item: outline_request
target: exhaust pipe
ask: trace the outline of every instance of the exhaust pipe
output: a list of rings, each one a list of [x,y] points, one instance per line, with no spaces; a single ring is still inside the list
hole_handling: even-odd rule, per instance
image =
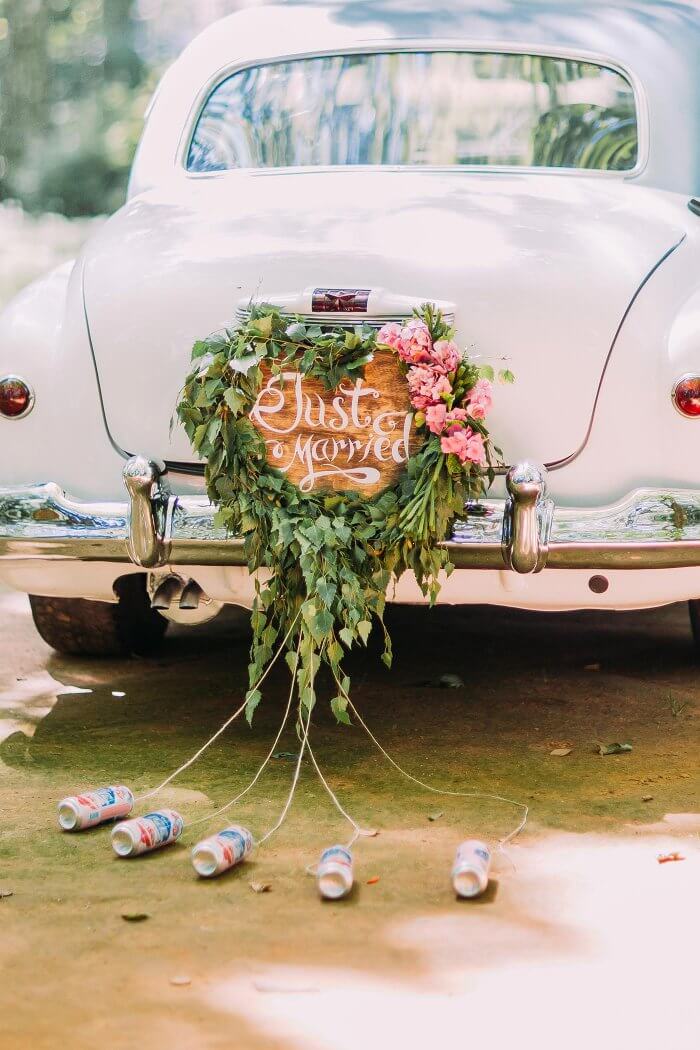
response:
[[[182,591],[179,602],[179,608],[184,611],[189,610],[196,610],[199,606],[200,602],[205,596],[201,587],[194,579],[190,579],[186,584]]]
[[[182,594],[185,586],[184,582],[178,575],[170,575],[163,580],[157,587],[154,592],[151,599],[151,608],[158,610],[168,610],[173,602]]]

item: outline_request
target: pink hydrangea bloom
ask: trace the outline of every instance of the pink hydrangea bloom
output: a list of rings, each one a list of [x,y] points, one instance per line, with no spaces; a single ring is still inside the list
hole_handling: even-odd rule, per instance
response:
[[[466,420],[467,416],[466,410],[459,408],[455,408],[448,412],[444,402],[439,404],[433,405],[426,409],[426,422],[429,429],[432,433],[439,434],[444,430],[456,422],[462,422]]]
[[[447,408],[444,402],[439,404],[428,406],[425,411],[426,419],[426,423],[430,431],[435,434],[440,434],[445,426],[447,414]]]
[[[479,379],[470,392],[468,400],[469,412],[474,419],[483,419],[492,406],[492,385],[490,381],[486,379]]]
[[[409,369],[407,378],[411,397],[411,402],[414,407],[421,410],[426,409],[431,405],[439,404],[442,394],[451,394],[451,385],[446,377],[437,373],[433,369],[420,365]]]
[[[400,351],[402,339],[402,329],[401,325],[395,322],[389,322],[382,327],[377,334],[377,343],[388,346],[397,351]]]
[[[484,442],[482,436],[474,432],[468,427],[462,427],[454,424],[441,438],[441,448],[444,454],[454,453],[462,464],[470,462],[482,467],[486,460]]]
[[[403,360],[411,364],[418,364],[429,363],[431,359],[432,342],[429,329],[425,323],[418,318],[414,318],[401,329],[401,336],[399,354]]]
[[[456,369],[461,357],[459,350],[455,343],[449,340],[439,340],[434,343],[430,356],[432,365],[435,369],[445,374],[452,372]]]

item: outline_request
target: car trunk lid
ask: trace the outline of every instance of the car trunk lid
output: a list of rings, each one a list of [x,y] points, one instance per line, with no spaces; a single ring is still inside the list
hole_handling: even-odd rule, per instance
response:
[[[454,311],[459,342],[481,363],[514,372],[516,383],[497,388],[489,425],[508,462],[525,457],[550,463],[567,458],[585,441],[604,368],[626,310],[650,272],[684,235],[680,208],[674,196],[632,186],[617,178],[369,169],[306,170],[293,172],[229,173],[220,177],[176,178],[172,184],[133,200],[104,226],[86,251],[84,277],[86,310],[108,426],[113,440],[124,450],[184,463],[197,462],[181,427],[169,428],[194,341],[230,322],[240,299],[257,298],[314,314],[314,290],[367,291],[366,308],[319,313],[320,320],[384,319],[425,300],[439,300]]]

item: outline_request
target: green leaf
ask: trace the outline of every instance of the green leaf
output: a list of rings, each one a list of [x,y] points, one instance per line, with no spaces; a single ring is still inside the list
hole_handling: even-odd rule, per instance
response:
[[[324,609],[315,614],[311,627],[312,633],[315,639],[320,640],[324,638],[333,628],[335,622],[333,616],[329,611]]]
[[[253,715],[262,698],[262,695],[259,689],[255,688],[256,689],[249,690],[246,696],[246,702],[245,715],[249,724],[252,724]]]
[[[357,631],[366,646],[372,627],[371,621],[364,619],[357,624]]]
[[[256,329],[259,334],[265,338],[269,338],[272,331],[272,316],[267,315],[256,318],[253,324],[254,329]]]
[[[354,634],[348,627],[342,627],[339,632],[339,636],[341,640],[347,648],[351,648],[353,644],[354,638]]]
[[[320,577],[316,582],[315,589],[321,600],[326,607],[330,609],[337,592],[336,584],[325,577]]]
[[[348,725],[352,725],[350,718],[347,713],[348,702],[346,698],[341,696],[337,696],[331,700],[331,708],[338,722]]]

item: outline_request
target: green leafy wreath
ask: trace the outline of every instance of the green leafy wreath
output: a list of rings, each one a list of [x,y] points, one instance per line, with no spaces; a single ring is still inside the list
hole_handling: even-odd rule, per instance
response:
[[[439,574],[453,571],[447,551],[441,544],[455,518],[464,515],[466,502],[480,497],[493,477],[493,463],[500,450],[493,446],[484,420],[491,403],[492,369],[474,365],[453,343],[453,332],[435,308],[427,303],[403,324],[389,323],[379,330],[367,324],[348,326],[308,323],[265,304],[252,304],[245,322],[220,331],[193,345],[192,364],[176,411],[197,454],[206,460],[205,477],[209,498],[217,507],[215,523],[242,539],[250,574],[266,568],[265,578],[256,575],[246,715],[250,721],[262,695],[257,685],[281,644],[292,673],[296,675],[301,706],[309,715],[316,699],[314,681],[322,663],[329,666],[335,685],[331,706],[338,721],[349,722],[347,710],[350,680],[341,666],[345,652],[358,642],[366,645],[374,622],[384,631],[383,663],[391,666],[391,641],[383,620],[388,583],[410,569],[424,594],[434,603],[439,590]],[[397,484],[369,498],[353,491],[304,493],[268,461],[265,440],[249,417],[261,391],[263,361],[276,377],[293,367],[304,376],[315,377],[331,392],[346,379],[355,384],[377,348],[396,352],[409,387],[415,427],[424,441],[409,459]],[[500,378],[513,381],[507,370]]]

